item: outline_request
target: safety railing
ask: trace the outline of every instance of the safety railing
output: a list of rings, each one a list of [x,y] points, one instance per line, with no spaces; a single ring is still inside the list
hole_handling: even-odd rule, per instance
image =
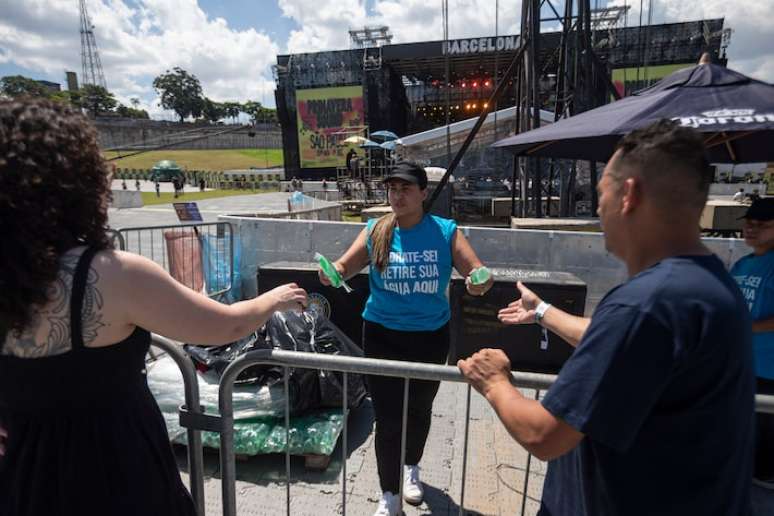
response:
[[[114,230],[111,235],[117,248],[149,258],[167,270],[173,278],[192,289],[214,298],[219,298],[232,289],[234,274],[234,236],[232,224],[226,222],[198,222],[173,225],[127,227]]]
[[[236,459],[234,449],[234,419],[233,400],[234,382],[243,370],[253,365],[271,365],[284,367],[285,409],[285,449],[286,513],[290,515],[291,464],[290,439],[289,368],[316,369],[342,373],[342,475],[342,514],[346,515],[347,500],[348,400],[348,374],[359,374],[395,377],[404,379],[400,463],[402,472],[405,465],[409,386],[409,380],[445,381],[463,383],[465,379],[456,367],[409,362],[276,350],[260,350],[247,353],[233,362],[223,373],[219,386],[219,415],[205,414],[199,403],[198,386],[195,369],[191,361],[177,344],[163,337],[153,334],[153,344],[168,352],[179,366],[183,374],[186,404],[180,408],[180,426],[187,429],[190,488],[199,516],[204,516],[203,468],[201,430],[220,432],[220,457],[223,516],[236,516]],[[512,372],[513,386],[536,390],[534,399],[538,399],[540,391],[548,388],[556,378],[552,375],[522,372]],[[460,487],[459,515],[464,515],[465,489],[471,404],[471,387],[467,385],[463,443],[462,468]],[[774,396],[756,395],[756,412],[774,413]],[[524,516],[532,455],[527,454],[521,510],[520,514]],[[398,498],[402,502],[402,481]]]
[[[203,452],[201,430],[203,425],[201,420],[204,414],[203,409],[199,402],[199,385],[196,371],[193,363],[180,345],[164,337],[153,334],[152,339],[152,345],[167,353],[179,367],[183,377],[185,397],[185,405],[180,408],[180,426],[186,428],[187,434],[187,447],[189,478],[189,487],[195,506],[197,516],[205,516],[203,472]]]
[[[390,360],[374,359],[277,350],[260,350],[247,353],[228,366],[221,378],[219,392],[219,417],[208,416],[213,426],[220,426],[220,448],[223,515],[236,516],[236,474],[234,446],[234,426],[233,397],[234,381],[245,368],[259,364],[280,366],[284,367],[286,450],[285,454],[286,482],[286,512],[290,516],[290,440],[289,436],[290,418],[288,368],[315,369],[342,373],[342,413],[343,417],[342,438],[342,514],[346,515],[347,474],[346,470],[347,454],[348,397],[347,396],[348,373],[396,377],[404,379],[401,442],[401,472],[405,464],[409,385],[410,380],[466,382],[457,367]],[[533,373],[513,372],[513,382],[515,386],[540,390],[549,387],[555,377],[551,375]],[[468,384],[467,392],[459,514],[464,514],[464,504],[471,397],[471,388]],[[529,476],[529,464],[528,460],[524,489],[525,494]],[[402,481],[398,498],[402,502]],[[526,494],[522,503],[522,515],[526,499]]]

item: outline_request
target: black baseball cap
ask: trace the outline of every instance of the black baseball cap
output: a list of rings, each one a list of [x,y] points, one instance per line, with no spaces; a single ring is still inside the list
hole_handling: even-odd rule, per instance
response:
[[[755,200],[747,210],[745,215],[740,218],[764,221],[774,220],[774,197],[768,197],[766,198],[762,198]]]
[[[393,168],[388,175],[384,178],[383,182],[386,182],[392,179],[400,179],[418,185],[423,190],[426,188],[428,181],[425,169],[421,166],[412,162],[398,162]]]

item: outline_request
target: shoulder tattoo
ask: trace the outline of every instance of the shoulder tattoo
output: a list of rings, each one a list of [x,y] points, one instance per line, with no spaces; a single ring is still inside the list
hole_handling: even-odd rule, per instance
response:
[[[47,292],[48,304],[36,312],[27,328],[19,334],[8,332],[2,354],[26,358],[35,358],[63,354],[71,349],[70,308],[72,282],[79,255],[68,254],[63,257],[60,263],[60,270],[55,280],[49,287]],[[90,266],[87,277],[81,314],[83,341],[87,345],[95,340],[99,329],[104,326],[102,308],[104,303],[102,294],[96,286],[100,275]]]

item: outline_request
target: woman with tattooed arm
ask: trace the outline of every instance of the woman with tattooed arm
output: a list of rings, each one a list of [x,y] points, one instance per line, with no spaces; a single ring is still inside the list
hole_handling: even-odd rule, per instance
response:
[[[306,293],[294,284],[281,286],[257,298],[229,305],[220,304],[176,282],[157,264],[139,256],[113,250],[106,233],[110,178],[98,147],[94,129],[82,115],[65,106],[43,100],[0,100],[0,232],[4,237],[0,253],[0,515],[194,515],[193,501],[181,482],[161,414],[147,386],[143,361],[150,344],[150,331],[195,344],[223,345],[248,335],[265,322],[273,312],[306,304]]]

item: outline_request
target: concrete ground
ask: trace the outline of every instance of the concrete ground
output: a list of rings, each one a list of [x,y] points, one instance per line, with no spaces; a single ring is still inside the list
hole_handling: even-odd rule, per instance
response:
[[[510,438],[489,406],[481,396],[474,392],[471,396],[471,412],[465,485],[464,514],[513,515],[520,514],[522,502],[526,505],[524,514],[534,515],[538,510],[546,464],[532,458],[525,500],[523,496],[527,458],[526,452]],[[444,383],[433,406],[433,422],[424,457],[420,465],[426,494],[424,503],[418,507],[405,506],[406,515],[459,514],[467,385]],[[362,407],[353,411],[349,419],[349,442],[347,448],[347,514],[370,515],[375,509],[379,497],[373,438],[373,414],[367,400]],[[237,508],[240,515],[286,515],[285,466],[284,455],[264,455],[237,462]],[[342,514],[342,452],[340,440],[330,465],[325,472],[306,471],[301,457],[292,458],[290,514],[315,516]],[[255,211],[259,208],[283,202],[287,194],[257,194],[199,201],[199,207],[205,220],[214,222],[219,214]],[[109,222],[112,227],[145,226],[178,223],[172,205],[157,205],[138,209],[109,210]],[[218,452],[205,449],[205,491],[207,516],[222,514]],[[754,487],[755,515],[774,515],[774,492]],[[187,483],[185,449],[178,446],[177,453],[183,476]],[[535,391],[524,391],[525,396],[533,397]]]

